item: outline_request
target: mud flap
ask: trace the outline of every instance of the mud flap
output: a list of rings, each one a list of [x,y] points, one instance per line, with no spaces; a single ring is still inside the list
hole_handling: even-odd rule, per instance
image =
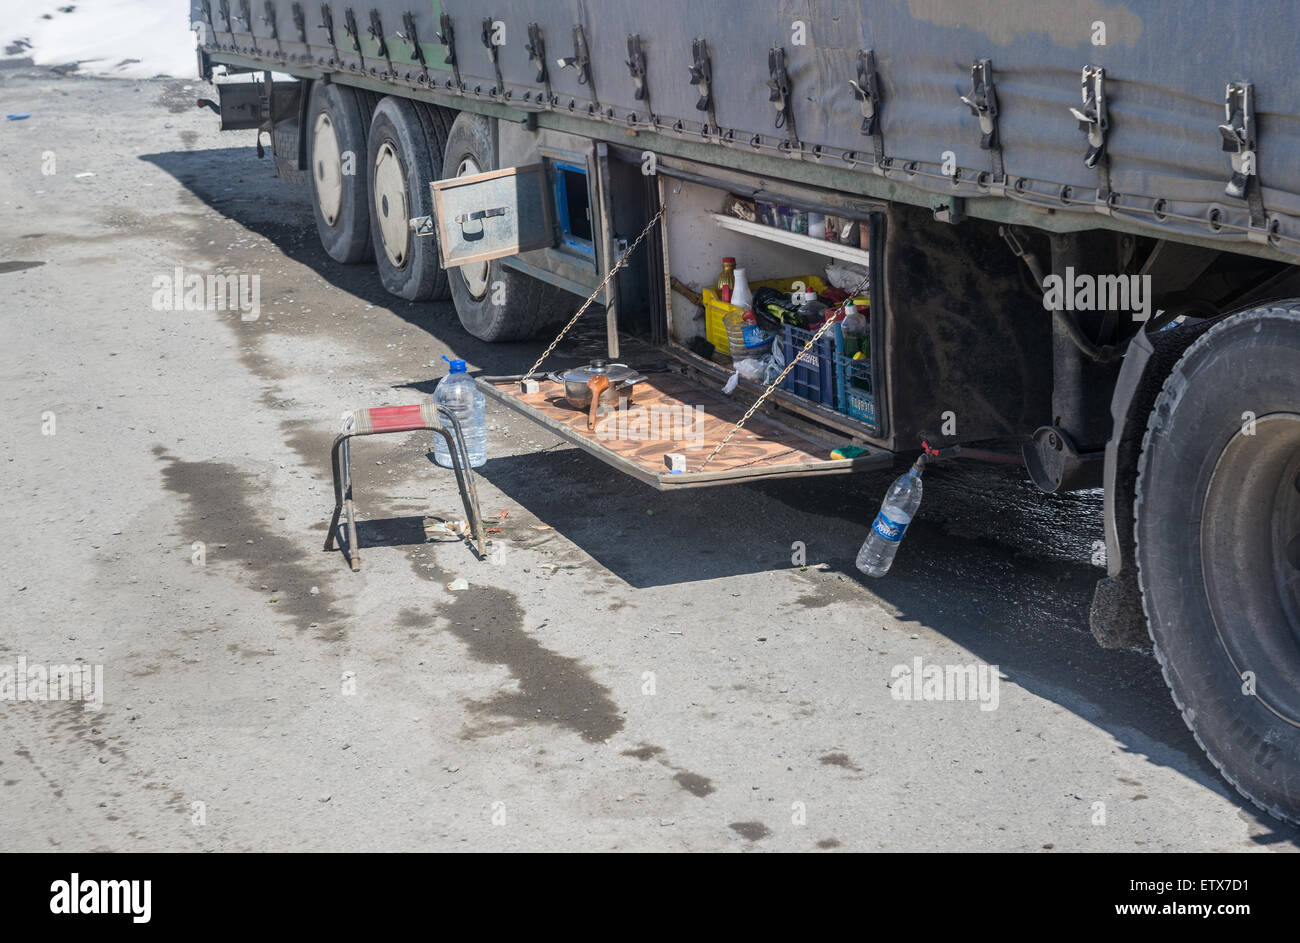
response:
[[[1217,321],[1209,320],[1147,334],[1141,331],[1130,341],[1111,400],[1112,434],[1106,446],[1104,469],[1104,509],[1107,576],[1097,582],[1090,612],[1090,628],[1098,644],[1105,648],[1124,648],[1151,644],[1136,577],[1133,509],[1138,458],[1151,409],[1168,374],[1189,345]]]

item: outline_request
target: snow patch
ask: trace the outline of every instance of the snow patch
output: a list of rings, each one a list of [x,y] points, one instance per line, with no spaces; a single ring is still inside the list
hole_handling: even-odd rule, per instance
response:
[[[37,65],[57,67],[76,63],[78,72],[133,78],[145,78],[161,75],[192,78],[197,76],[196,39],[189,25],[189,4],[183,0],[25,0],[4,0],[5,13],[0,18],[0,51],[6,59],[31,58]]]

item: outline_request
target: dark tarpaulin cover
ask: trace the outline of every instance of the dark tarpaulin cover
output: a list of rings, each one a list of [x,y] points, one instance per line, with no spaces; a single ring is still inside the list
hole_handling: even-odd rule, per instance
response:
[[[706,39],[712,62],[714,110],[726,146],[775,153],[792,144],[805,158],[887,175],[939,195],[988,195],[998,155],[1007,176],[1006,198],[1094,213],[1093,204],[1113,192],[1113,214],[1168,230],[1230,241],[1252,238],[1300,254],[1300,74],[1294,66],[1300,7],[1293,2],[1037,0],[823,0],[765,2],[645,0],[382,0],[291,3],[287,0],[191,0],[208,52],[237,51],[286,72],[307,65],[528,108],[553,108],[621,126],[653,117],[660,133],[700,138],[709,118],[691,81],[692,39]],[[1220,134],[1227,83],[1252,82],[1257,112],[1257,201],[1225,194],[1232,167]],[[1109,126],[1103,175],[1084,164],[1089,142],[1070,108],[1082,108],[1081,69],[1103,67]],[[873,51],[883,99],[879,132],[888,167],[878,165],[852,86],[861,50]],[[971,66],[984,58],[992,63],[1000,155],[981,148],[980,121],[961,100],[972,88]],[[796,139],[791,143],[769,98],[769,48],[785,50]],[[543,37],[553,100],[540,103],[542,86],[526,49],[532,22]],[[641,37],[649,105],[637,99],[628,64],[628,37]],[[575,55],[574,27],[581,24],[590,53],[589,82],[556,60]],[[457,88],[437,32],[444,12],[451,19],[462,86]],[[487,36],[505,41],[497,49],[502,89],[484,42]],[[415,54],[411,26],[424,60]]]

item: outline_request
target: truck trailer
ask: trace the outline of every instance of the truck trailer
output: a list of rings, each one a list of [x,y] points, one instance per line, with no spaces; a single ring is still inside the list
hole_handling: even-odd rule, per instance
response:
[[[1033,0],[787,0],[781,3],[600,0],[192,0],[200,73],[255,79],[217,83],[221,127],[266,134],[280,176],[310,185],[316,228],[331,260],[373,265],[386,291],[412,302],[451,298],[464,329],[486,342],[555,337],[580,314],[606,323],[606,372],[619,393],[611,409],[576,409],[540,361],[517,376],[477,378],[485,394],[654,488],[673,489],[812,475],[849,475],[920,455],[1020,461],[1035,486],[1050,494],[1103,487],[1106,575],[1095,588],[1090,627],[1103,647],[1152,646],[1179,711],[1210,759],[1245,798],[1278,818],[1300,823],[1300,73],[1290,67],[1300,8],[1288,3]],[[833,315],[816,326],[783,317],[801,299],[859,297],[870,327],[853,352]],[[718,278],[723,256],[735,259],[772,305],[763,317],[730,302]],[[693,425],[632,435],[628,424],[687,414]]]

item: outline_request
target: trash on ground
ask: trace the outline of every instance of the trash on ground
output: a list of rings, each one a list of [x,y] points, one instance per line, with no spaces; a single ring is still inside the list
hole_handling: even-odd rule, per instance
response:
[[[462,520],[426,519],[424,526],[426,538],[432,541],[459,541],[469,532],[468,523]]]

